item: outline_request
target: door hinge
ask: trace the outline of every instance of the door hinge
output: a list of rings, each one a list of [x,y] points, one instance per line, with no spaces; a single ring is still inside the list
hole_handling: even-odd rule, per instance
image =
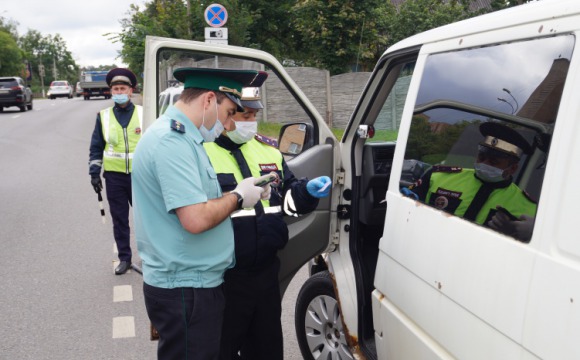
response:
[[[337,172],[336,175],[336,183],[340,185],[344,185],[345,181],[345,173],[343,172]]]
[[[332,252],[336,250],[339,243],[340,236],[340,232],[338,231],[337,231],[332,234],[331,239],[327,252]]]

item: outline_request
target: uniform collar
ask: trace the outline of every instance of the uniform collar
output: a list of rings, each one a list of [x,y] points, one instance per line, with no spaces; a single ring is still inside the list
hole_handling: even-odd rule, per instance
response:
[[[242,145],[246,144],[237,144],[233,142],[230,138],[223,134],[221,134],[215,141],[217,145],[218,145],[223,148],[231,151],[234,150],[239,149]]]
[[[129,100],[127,105],[124,107],[122,107],[116,103],[115,104],[114,106],[116,110],[123,112],[125,112],[132,111],[134,108],[134,104]]]

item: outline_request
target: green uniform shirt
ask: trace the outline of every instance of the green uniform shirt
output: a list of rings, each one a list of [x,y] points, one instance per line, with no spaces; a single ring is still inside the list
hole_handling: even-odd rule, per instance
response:
[[[222,193],[214,170],[202,145],[203,139],[199,131],[183,113],[171,105],[167,110],[145,133],[136,148],[132,174],[133,206],[136,238],[139,254],[142,259],[144,281],[151,286],[166,288],[188,287],[203,288],[216,287],[222,283],[225,270],[234,265],[234,236],[231,221],[228,217],[217,226],[199,234],[193,234],[184,229],[175,213],[175,209],[189,205],[206,202],[210,199],[221,197]]]

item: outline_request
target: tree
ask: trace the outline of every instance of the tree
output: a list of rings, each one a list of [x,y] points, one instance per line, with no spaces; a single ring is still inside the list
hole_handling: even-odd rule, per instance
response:
[[[18,34],[17,30],[18,22],[15,21],[11,19],[8,19],[2,16],[0,16],[0,31],[3,31],[11,35],[16,42],[18,39]]]
[[[24,69],[24,64],[22,58],[22,53],[13,37],[10,33],[0,30],[0,76],[21,76]]]
[[[384,35],[384,16],[395,7],[390,2],[374,0],[338,0],[334,1],[312,0],[299,0],[292,9],[293,17],[292,21],[296,28],[298,41],[303,52],[298,60],[307,65],[328,69],[333,74],[345,72],[353,65],[362,65],[362,69],[371,69],[376,61],[377,54],[383,52],[386,41]]]
[[[35,88],[41,85],[39,66],[42,64],[45,70],[44,84],[48,84],[53,80],[66,80],[72,84],[76,83],[78,80],[79,69],[60,34],[43,36],[41,33],[35,30],[29,30],[24,36],[19,39],[19,44],[25,55],[25,57],[31,65],[32,75],[32,83]]]

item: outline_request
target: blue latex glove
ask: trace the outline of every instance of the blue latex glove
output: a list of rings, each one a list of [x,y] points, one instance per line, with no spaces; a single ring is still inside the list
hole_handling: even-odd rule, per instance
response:
[[[308,182],[306,186],[308,193],[312,196],[316,198],[322,198],[328,196],[330,192],[332,187],[332,183],[331,179],[327,176],[322,176],[313,179]]]
[[[408,197],[414,198],[415,200],[419,200],[419,199],[418,195],[409,189],[405,187],[402,187],[400,190],[400,192],[404,195]]]

